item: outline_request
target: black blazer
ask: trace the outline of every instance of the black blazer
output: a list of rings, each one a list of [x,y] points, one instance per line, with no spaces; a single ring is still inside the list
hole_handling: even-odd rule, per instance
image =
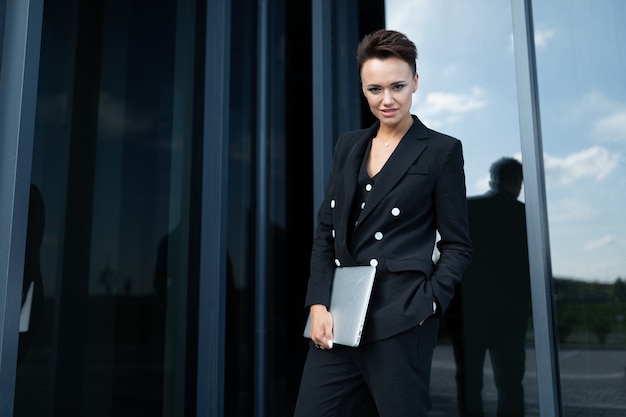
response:
[[[312,247],[310,274],[305,302],[306,306],[317,304],[329,305],[333,272],[336,265],[343,266],[376,264],[377,277],[361,343],[385,338],[407,330],[432,315],[432,301],[437,300],[439,312],[445,310],[453,296],[455,287],[470,261],[471,247],[468,228],[464,169],[461,143],[456,139],[429,129],[414,115],[414,122],[385,165],[375,178],[375,185],[368,194],[366,207],[361,210],[357,225],[353,224],[350,216],[357,185],[358,174],[366,152],[379,127],[379,121],[369,128],[342,134],[336,144],[332,167],[324,199],[318,213],[318,225]],[[437,245],[441,256],[435,265],[432,259],[437,230],[442,237]]]

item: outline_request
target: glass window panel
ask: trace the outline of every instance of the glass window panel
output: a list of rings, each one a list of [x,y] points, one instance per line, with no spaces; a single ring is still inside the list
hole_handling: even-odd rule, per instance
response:
[[[466,2],[448,0],[435,2],[386,0],[387,28],[401,31],[414,41],[418,49],[419,87],[415,95],[412,110],[428,127],[455,136],[463,142],[468,197],[483,197],[490,189],[490,166],[504,156],[521,160],[510,3],[497,0]],[[463,287],[457,289],[457,297],[441,321],[440,340],[434,355],[431,380],[431,393],[434,399],[432,415],[459,416],[459,409],[483,410],[486,415],[495,415],[497,410],[524,413],[528,416],[538,415],[534,344],[529,308],[529,279],[527,269],[524,219],[518,205],[517,215],[504,212],[485,221],[482,214],[492,210],[482,205],[477,209],[471,209],[476,203],[470,203],[470,225],[476,252],[473,267],[464,277]],[[518,227],[512,228],[513,218],[518,218]],[[518,322],[516,335],[512,333],[514,322]],[[506,266],[514,262],[521,267],[513,268]],[[481,199],[477,204],[490,204]],[[466,379],[460,375],[464,368]],[[506,402],[514,397],[519,400]],[[524,200],[522,192],[518,198]]]
[[[225,415],[238,417],[254,415],[254,331],[255,215],[254,205],[255,187],[255,115],[257,75],[251,68],[256,68],[256,1],[244,0],[239,3],[239,9],[246,13],[233,13],[230,46],[230,107],[228,177],[228,278],[226,308],[225,373]]]
[[[626,203],[626,167],[623,162],[626,151],[626,52],[622,44],[626,36],[626,3],[620,0],[595,1],[579,0],[573,8],[571,2],[561,0],[535,1],[533,6],[549,227],[553,282],[559,349],[560,384],[564,416],[623,415],[626,409],[626,380],[623,375],[626,364],[626,328],[624,322],[626,308],[625,277],[626,222],[623,214]]]
[[[269,120],[268,151],[269,166],[268,179],[268,266],[267,270],[268,354],[266,365],[268,372],[268,415],[289,417],[293,415],[303,360],[309,345],[302,334],[306,317],[303,306],[309,269],[310,244],[313,232],[311,221],[314,215],[311,209],[313,204],[312,175],[312,120],[311,49],[302,45],[311,45],[311,2],[275,2],[270,9],[270,41],[268,95]]]
[[[312,233],[311,220],[312,191],[310,47],[302,47],[310,44],[310,2],[273,2],[267,5],[267,50],[260,53],[258,27],[259,1],[246,0],[238,3],[240,13],[233,13],[231,40],[229,163],[228,251],[230,270],[227,292],[225,415],[246,417],[255,414],[255,394],[263,393],[267,416],[292,416],[307,343],[302,333],[306,316],[303,306]],[[257,327],[258,292],[265,292],[264,308],[266,319],[261,328]],[[256,287],[256,254],[262,254],[265,270],[260,272],[265,288]],[[258,165],[266,166],[266,184],[259,184]],[[266,65],[267,78],[260,81],[256,67]],[[267,93],[262,104],[264,113],[258,108],[259,94],[264,88]],[[261,351],[265,354],[262,364],[255,363],[255,354]],[[263,135],[265,142],[263,152],[258,147],[259,135]],[[265,207],[260,207],[259,193],[264,193]],[[257,117],[262,113],[267,115],[263,123]],[[259,230],[265,230],[264,236],[256,236]],[[256,374],[260,368],[264,369],[265,375]]]
[[[195,2],[103,0],[88,2],[50,0],[45,3],[32,175],[33,188],[29,224],[34,250],[26,259],[26,284],[36,283],[30,330],[20,338],[20,361],[16,379],[15,416],[169,416],[194,415],[196,384],[194,335],[197,324],[197,300],[189,290],[198,279],[190,262],[190,212],[195,200],[190,178],[192,149],[200,138],[194,137],[194,101],[196,64],[204,59],[194,57],[196,33]]]

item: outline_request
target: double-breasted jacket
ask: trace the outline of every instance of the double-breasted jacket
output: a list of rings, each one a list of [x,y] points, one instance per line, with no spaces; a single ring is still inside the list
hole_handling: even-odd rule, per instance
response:
[[[329,307],[333,273],[335,266],[374,265],[378,268],[362,340],[362,344],[392,336],[413,327],[433,314],[433,301],[436,301],[439,312],[445,311],[464,272],[470,261],[471,249],[468,226],[463,155],[461,141],[428,128],[414,115],[414,122],[379,173],[365,184],[359,185],[358,178],[371,143],[378,130],[379,122],[368,128],[342,134],[336,144],[331,171],[324,198],[318,213],[318,223],[312,247],[310,272],[305,305],[322,304]],[[439,254],[437,262],[432,259],[436,243]],[[358,196],[365,196],[362,202],[356,200]],[[355,215],[355,203],[358,207]]]

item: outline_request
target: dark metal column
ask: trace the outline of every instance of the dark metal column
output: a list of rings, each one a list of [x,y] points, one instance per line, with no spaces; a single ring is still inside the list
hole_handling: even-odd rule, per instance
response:
[[[11,416],[13,411],[21,299],[21,294],[24,264],[34,129],[43,7],[43,0],[8,0],[3,3],[4,11],[2,59],[0,70],[0,416]]]

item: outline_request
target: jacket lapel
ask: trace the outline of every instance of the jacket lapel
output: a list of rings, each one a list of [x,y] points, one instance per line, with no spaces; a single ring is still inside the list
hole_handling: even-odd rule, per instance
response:
[[[346,201],[343,205],[343,210],[341,220],[341,228],[346,234],[349,226],[351,208],[354,202],[354,198],[358,181],[359,172],[365,153],[370,141],[374,136],[378,128],[379,123],[377,122],[369,128],[365,130],[355,143],[355,144],[349,152],[345,160],[344,174],[344,193]]]
[[[414,116],[414,123],[405,135],[376,178],[376,184],[369,197],[367,205],[361,213],[359,220],[359,225],[377,206],[381,201],[405,175],[407,171],[416,160],[427,147],[428,131],[426,127]]]

